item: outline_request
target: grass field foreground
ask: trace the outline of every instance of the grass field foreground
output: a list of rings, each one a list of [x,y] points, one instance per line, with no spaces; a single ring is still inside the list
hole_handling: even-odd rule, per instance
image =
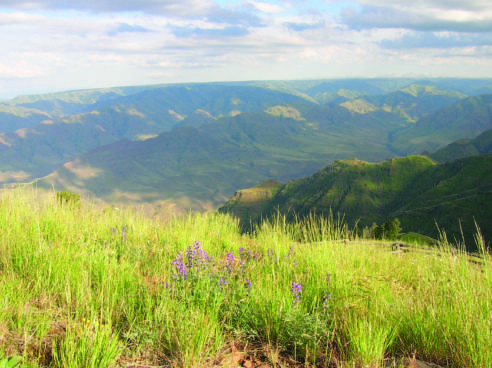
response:
[[[216,214],[193,214],[168,220],[150,219],[136,212],[108,208],[104,210],[84,203],[79,207],[58,204],[54,195],[46,199],[37,198],[35,190],[3,191],[0,203],[0,364],[22,357],[22,367],[101,367],[158,366],[181,367],[237,367],[249,360],[272,366],[279,362],[317,367],[381,367],[404,357],[413,357],[451,367],[491,367],[492,363],[492,272],[489,256],[483,255],[481,262],[471,262],[467,256],[446,244],[434,251],[393,252],[382,243],[349,238],[345,224],[330,218],[291,225],[279,219],[262,225],[253,235],[240,234],[238,223],[232,217]]]

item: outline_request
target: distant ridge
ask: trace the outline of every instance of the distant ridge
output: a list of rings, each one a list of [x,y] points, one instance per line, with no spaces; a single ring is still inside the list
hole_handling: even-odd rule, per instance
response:
[[[420,154],[425,151],[432,152],[442,147],[459,139],[467,138],[471,139],[477,136],[481,133],[492,128],[492,94],[487,94],[467,98],[431,114],[423,117],[414,125],[395,133],[393,137],[392,147],[402,156],[412,154]]]

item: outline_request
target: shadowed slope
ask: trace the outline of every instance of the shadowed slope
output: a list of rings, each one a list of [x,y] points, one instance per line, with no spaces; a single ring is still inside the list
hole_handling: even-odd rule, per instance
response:
[[[370,226],[374,222],[380,223],[396,218],[400,219],[405,231],[412,231],[428,235],[435,238],[439,235],[436,223],[443,228],[451,239],[455,238],[461,240],[461,228],[468,247],[473,250],[473,236],[475,232],[475,219],[481,228],[487,240],[492,238],[492,229],[488,226],[492,220],[490,209],[492,205],[492,155],[483,155],[459,160],[444,164],[436,164],[430,159],[424,156],[412,156],[404,158],[388,160],[377,164],[373,164],[354,159],[335,162],[307,178],[291,181],[279,189],[264,203],[256,203],[264,210],[261,216],[272,216],[279,212],[292,217],[304,217],[314,213],[321,215],[328,215],[333,212],[342,214],[349,223],[354,224],[358,222],[359,226]],[[238,201],[233,198],[220,210],[242,216]],[[259,216],[252,218],[241,217],[241,221],[246,224],[252,221],[259,221]]]

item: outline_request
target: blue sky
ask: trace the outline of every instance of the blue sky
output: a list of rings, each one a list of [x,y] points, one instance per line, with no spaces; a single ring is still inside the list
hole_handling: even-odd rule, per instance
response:
[[[395,76],[492,77],[492,6],[489,0],[356,0],[350,1],[322,0],[14,0],[0,0],[0,40],[3,47],[0,56],[0,98],[5,99],[24,94],[87,88],[164,83],[281,79],[298,79]]]

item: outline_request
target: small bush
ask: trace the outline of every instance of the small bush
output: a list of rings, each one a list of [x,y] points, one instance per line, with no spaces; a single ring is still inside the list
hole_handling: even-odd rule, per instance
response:
[[[56,198],[58,202],[62,205],[67,205],[72,207],[76,207],[80,206],[80,195],[69,191],[62,191],[56,193]]]

